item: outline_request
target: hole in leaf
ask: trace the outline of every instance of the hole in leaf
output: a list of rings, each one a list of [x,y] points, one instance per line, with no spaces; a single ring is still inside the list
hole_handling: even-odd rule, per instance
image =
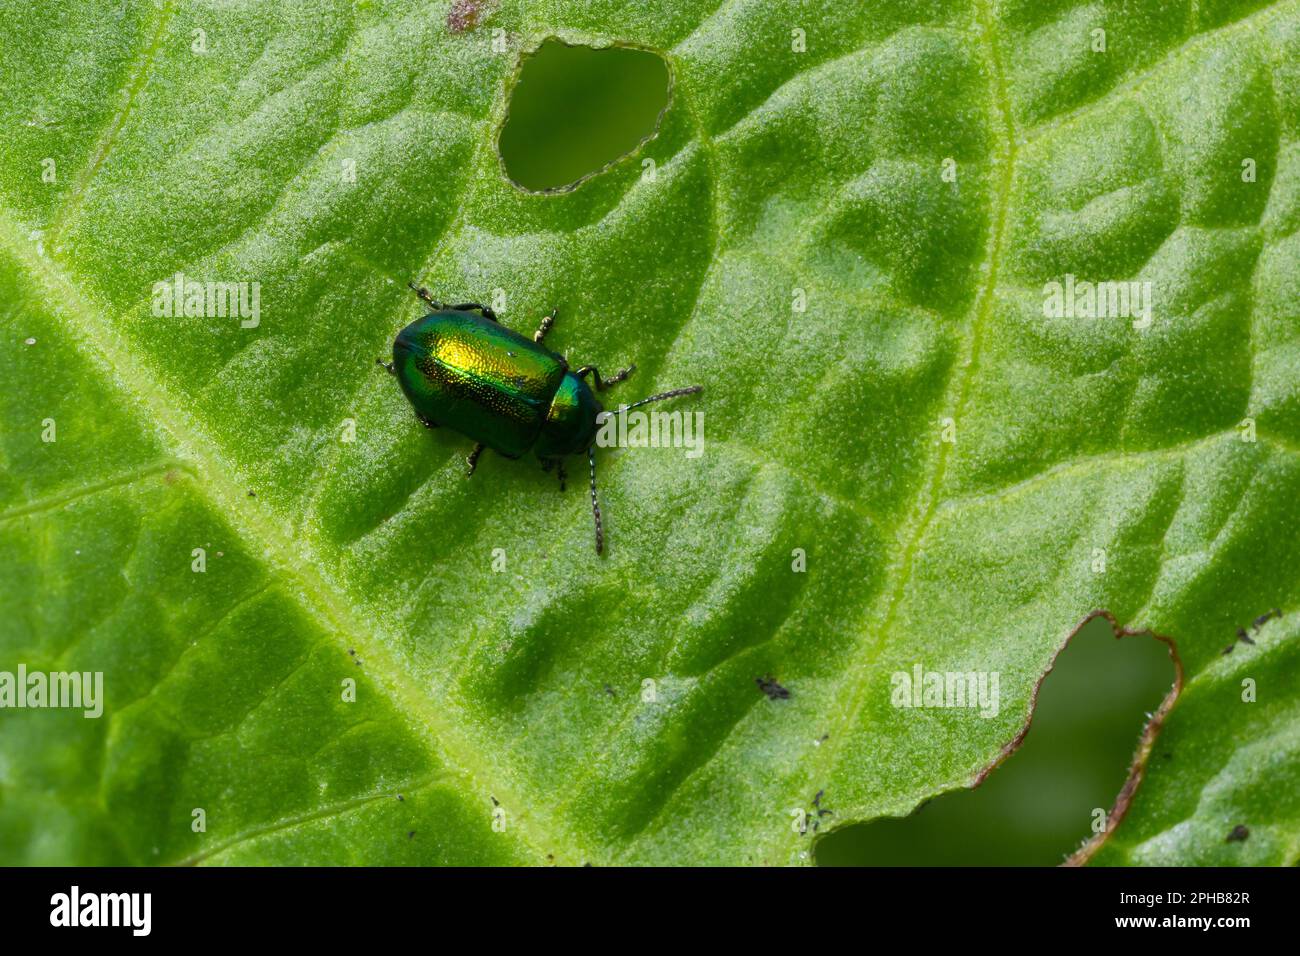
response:
[[[1092,835],[1097,810],[1109,815],[1130,772],[1135,749],[1149,716],[1158,709],[1177,677],[1168,644],[1145,635],[1130,635],[1117,640],[1107,620],[1101,616],[1083,627],[1059,654],[1054,667],[1041,686],[1030,729],[1019,748],[977,788],[947,793],[925,804],[906,818],[884,818],[830,833],[817,844],[816,859],[819,865],[944,866],[1047,866],[1059,864]],[[1149,761],[1168,760],[1157,739]]]
[[[599,48],[569,44],[551,37],[522,61],[497,146],[507,174],[517,185],[534,192],[554,191],[572,188],[635,150],[656,133],[659,121],[669,102],[670,76],[666,60],[651,51],[623,46]]]

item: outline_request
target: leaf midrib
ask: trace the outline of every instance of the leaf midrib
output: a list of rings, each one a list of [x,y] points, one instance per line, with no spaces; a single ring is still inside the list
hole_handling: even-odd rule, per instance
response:
[[[304,544],[295,545],[279,517],[257,499],[251,499],[230,473],[220,449],[121,342],[115,330],[97,317],[98,313],[84,298],[69,275],[54,261],[37,253],[30,243],[22,239],[9,210],[0,210],[0,242],[32,278],[38,278],[47,301],[67,314],[65,324],[79,326],[71,337],[75,348],[121,388],[140,400],[176,457],[190,464],[200,487],[217,514],[228,521],[252,554],[265,561],[267,570],[295,582],[299,587],[283,588],[286,598],[297,602],[306,615],[322,624],[341,648],[355,647],[376,667],[369,671],[376,685],[385,692],[417,737],[423,739],[432,755],[479,784],[467,796],[480,791],[497,794],[511,809],[514,826],[540,863],[550,852],[558,862],[564,857],[585,859],[572,834],[535,810],[531,802],[514,798],[513,787],[503,786],[502,774],[475,757],[477,752],[434,707],[399,665],[375,626],[364,623],[332,585],[317,570],[317,556]]]

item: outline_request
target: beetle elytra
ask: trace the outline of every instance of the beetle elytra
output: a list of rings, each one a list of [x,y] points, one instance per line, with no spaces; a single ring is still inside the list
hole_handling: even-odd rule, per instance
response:
[[[594,444],[605,411],[594,392],[602,392],[625,380],[635,369],[634,364],[605,380],[592,364],[571,371],[565,358],[542,345],[556,318],[556,309],[546,316],[531,339],[501,325],[492,309],[479,303],[447,304],[436,302],[427,290],[411,283],[412,290],[427,304],[429,312],[400,331],[394,340],[392,362],[378,363],[394,375],[425,427],[445,426],[476,441],[466,461],[471,477],[485,448],[514,460],[532,450],[546,471],[557,470],[562,491],[565,485],[564,458],[576,454],[587,453],[597,554],[603,553],[604,537],[597,495]],[[689,386],[657,394],[618,408],[613,414],[658,401],[703,391],[703,386]]]

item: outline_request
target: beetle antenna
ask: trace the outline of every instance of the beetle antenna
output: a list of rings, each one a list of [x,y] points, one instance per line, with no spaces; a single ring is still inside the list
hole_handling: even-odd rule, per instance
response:
[[[619,412],[624,412],[650,403],[685,395],[698,393],[703,391],[703,386],[697,385],[672,390],[651,396],[629,404],[619,406],[612,411]]]
[[[591,502],[595,526],[595,541],[596,551],[599,556],[603,551],[603,534],[601,514],[597,498],[594,446],[588,449],[590,473],[590,486]]]

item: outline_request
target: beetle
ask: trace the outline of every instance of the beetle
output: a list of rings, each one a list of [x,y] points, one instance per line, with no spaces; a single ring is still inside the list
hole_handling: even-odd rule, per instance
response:
[[[558,309],[545,316],[531,340],[501,324],[492,309],[479,303],[446,304],[435,301],[427,289],[410,283],[410,288],[428,307],[426,314],[401,330],[394,339],[391,362],[376,361],[396,378],[421,423],[430,428],[445,426],[476,441],[467,459],[467,477],[473,476],[481,453],[488,448],[508,459],[518,459],[531,450],[547,472],[556,469],[562,491],[565,487],[564,458],[587,452],[596,553],[603,554],[604,538],[596,487],[594,444],[605,410],[592,391],[602,392],[625,380],[636,369],[634,364],[605,380],[593,364],[571,370],[565,358],[542,345],[555,321]],[[619,413],[647,404],[703,391],[699,385],[666,391],[618,408]]]

